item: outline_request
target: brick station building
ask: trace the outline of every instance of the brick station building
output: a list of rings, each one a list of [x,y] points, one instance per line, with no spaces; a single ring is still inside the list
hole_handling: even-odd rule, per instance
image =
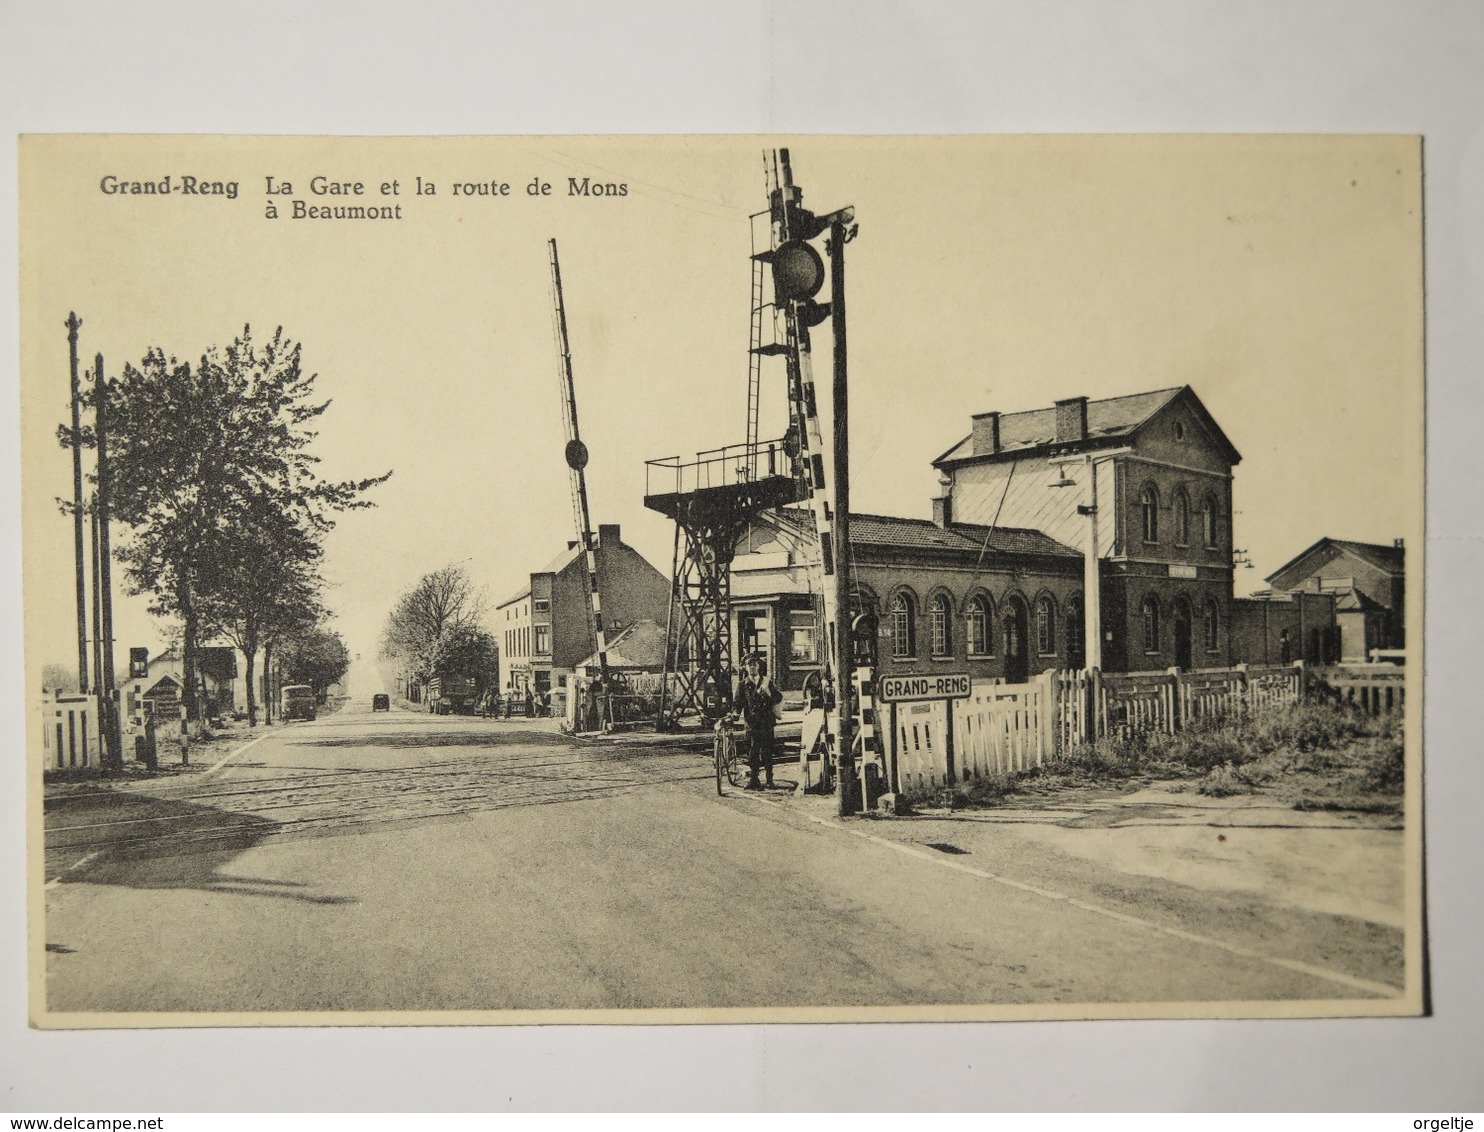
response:
[[[1240,455],[1191,388],[1184,386],[1098,400],[1077,396],[1031,412],[974,414],[969,434],[933,462],[942,486],[930,519],[852,515],[851,545],[857,606],[874,609],[881,623],[879,654],[884,675],[955,670],[1016,683],[1049,668],[1081,668],[1086,661],[1083,579],[1095,520],[1104,671],[1116,672],[1223,667],[1236,662],[1233,623],[1232,477]],[[738,656],[761,651],[785,688],[798,688],[822,655],[816,573],[808,567],[813,522],[807,508],[784,508],[761,515],[740,538],[732,569],[733,646]]]

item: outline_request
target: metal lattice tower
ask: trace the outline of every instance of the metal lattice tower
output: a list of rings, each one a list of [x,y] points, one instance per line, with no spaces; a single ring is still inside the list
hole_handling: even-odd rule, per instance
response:
[[[645,506],[670,517],[677,525],[675,544],[666,673],[667,698],[671,673],[679,679],[675,696],[662,705],[662,712],[676,716],[695,711],[706,721],[717,719],[731,707],[733,690],[730,605],[732,561],[737,541],[760,512],[797,502],[800,489],[778,439],[761,445],[737,445],[698,454],[694,461],[682,462],[678,457],[648,462]]]
[[[744,443],[697,454],[696,460],[683,463],[679,457],[649,462],[645,505],[677,522],[666,677],[676,674],[680,687],[669,712],[700,711],[703,720],[714,719],[730,707],[732,693],[731,566],[737,540],[761,512],[808,501],[814,518],[814,591],[822,597],[822,626],[833,625],[835,603],[829,583],[835,571],[832,516],[826,473],[826,447],[819,420],[808,331],[829,316],[829,306],[812,301],[825,277],[820,256],[807,244],[830,225],[801,207],[802,192],[793,184],[787,149],[765,154],[764,169],[769,208],[750,217],[752,247],[746,427]],[[782,357],[789,424],[785,437],[765,442],[759,440],[764,362],[769,357]]]

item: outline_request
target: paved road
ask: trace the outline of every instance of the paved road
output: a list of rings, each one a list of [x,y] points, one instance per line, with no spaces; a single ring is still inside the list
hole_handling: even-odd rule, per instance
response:
[[[985,857],[919,845],[900,823],[833,820],[828,800],[716,793],[708,759],[674,747],[586,745],[515,722],[348,710],[271,734],[212,772],[66,802],[47,811],[47,999],[52,1011],[320,1011],[863,1006],[1368,998],[1397,981],[1394,940],[1366,943],[1366,926],[1333,921],[1299,932],[1233,903],[1191,914],[1192,894],[1175,886],[1119,887],[1021,841]]]

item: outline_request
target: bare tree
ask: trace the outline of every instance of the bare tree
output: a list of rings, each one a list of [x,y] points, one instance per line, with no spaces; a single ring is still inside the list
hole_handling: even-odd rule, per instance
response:
[[[384,657],[397,660],[414,679],[423,683],[437,671],[441,654],[453,640],[477,628],[485,610],[484,593],[476,588],[462,567],[455,563],[425,575],[415,586],[400,597],[389,615],[382,634],[381,651]]]

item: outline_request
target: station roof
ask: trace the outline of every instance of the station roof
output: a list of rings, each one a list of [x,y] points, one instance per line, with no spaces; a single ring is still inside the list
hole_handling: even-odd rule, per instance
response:
[[[941,527],[931,520],[852,512],[850,530],[851,545],[906,551],[987,553],[1038,556],[1082,560],[1082,552],[1034,529],[959,523]],[[813,514],[806,507],[792,507],[773,512],[783,523],[801,534],[813,534]]]
[[[1240,456],[1191,388],[1181,386],[1086,401],[1087,434],[1085,439],[1069,443],[1071,447],[1115,443],[1130,437],[1177,399],[1185,398],[1219,447],[1226,449],[1233,464],[1240,461]],[[1057,440],[1057,408],[1051,407],[999,414],[999,448],[992,452],[975,453],[972,432],[933,462],[934,467],[965,460],[999,460],[1036,450],[1060,445]]]

